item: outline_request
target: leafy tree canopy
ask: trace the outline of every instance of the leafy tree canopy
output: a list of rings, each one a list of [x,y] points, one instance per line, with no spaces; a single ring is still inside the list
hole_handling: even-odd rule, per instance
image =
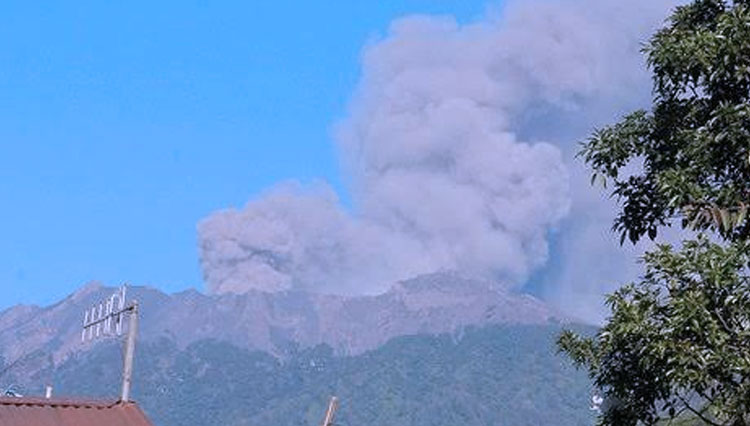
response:
[[[665,244],[646,256],[647,270],[642,281],[626,286],[608,297],[608,303],[614,313],[594,339],[582,338],[570,332],[563,333],[559,341],[560,347],[569,354],[575,363],[588,366],[598,387],[607,391],[610,400],[618,401],[602,416],[603,424],[620,425],[653,424],[662,418],[678,417],[687,414],[703,419],[706,424],[746,425],[750,419],[750,321],[750,280],[744,273],[750,257],[750,244],[738,243],[726,248],[702,238],[687,242],[679,253]]]
[[[689,5],[677,8],[665,27],[655,34],[645,49],[653,75],[655,96],[652,111],[636,111],[617,124],[596,131],[579,153],[594,171],[593,178],[614,184],[612,193],[623,205],[615,223],[615,229],[634,243],[646,234],[653,239],[661,226],[670,224],[676,216],[682,217],[682,226],[716,230],[729,239],[748,238],[750,227],[746,219],[750,189],[750,1],[698,0]]]
[[[680,424],[750,425],[750,224],[746,216],[750,201],[750,1],[696,0],[677,9],[644,49],[654,80],[654,97],[651,109],[634,112],[616,124],[600,129],[583,145],[580,155],[593,170],[592,181],[600,180],[621,204],[613,229],[634,243],[647,236],[653,240],[663,227],[675,225],[705,233],[675,249],[665,244],[643,257],[646,270],[642,278],[610,295],[607,302],[613,313],[595,338],[586,338],[566,331],[557,342],[578,366],[587,368],[595,383],[606,396],[599,424],[610,425],[661,424],[674,421]]]

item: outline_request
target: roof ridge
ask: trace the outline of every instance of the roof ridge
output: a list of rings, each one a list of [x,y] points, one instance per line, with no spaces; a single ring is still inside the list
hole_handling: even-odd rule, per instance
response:
[[[118,405],[126,405],[121,401],[98,399],[55,398],[31,397],[3,397],[0,397],[0,405],[9,405],[44,406],[59,406],[70,407],[93,408],[111,408]]]

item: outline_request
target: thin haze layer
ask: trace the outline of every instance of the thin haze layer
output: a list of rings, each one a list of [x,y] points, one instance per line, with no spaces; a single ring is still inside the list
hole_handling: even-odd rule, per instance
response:
[[[350,184],[353,208],[343,208],[334,191],[323,182],[307,187],[295,182],[283,183],[242,208],[218,211],[199,223],[201,262],[209,291],[218,293],[297,288],[322,292],[371,293],[382,291],[397,280],[440,270],[457,270],[469,275],[494,279],[519,288],[548,258],[548,236],[578,204],[602,213],[611,208],[591,198],[574,170],[572,191],[569,163],[575,140],[609,114],[642,102],[648,97],[648,80],[639,51],[641,41],[660,21],[674,1],[520,0],[508,3],[500,15],[462,26],[449,17],[414,16],[394,22],[387,36],[364,49],[362,79],[352,101],[349,117],[338,125],[337,136],[342,168]],[[562,227],[562,241],[586,241],[590,234],[588,225]],[[576,275],[568,273],[559,286],[575,281]],[[569,255],[566,262],[573,264],[581,260]]]

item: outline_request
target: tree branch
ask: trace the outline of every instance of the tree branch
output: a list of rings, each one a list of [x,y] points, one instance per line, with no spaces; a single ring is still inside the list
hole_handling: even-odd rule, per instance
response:
[[[705,417],[702,412],[699,411],[693,408],[681,395],[677,394],[677,398],[680,399],[686,408],[701,419],[701,420],[710,425],[715,426],[725,426],[723,425],[715,422]]]

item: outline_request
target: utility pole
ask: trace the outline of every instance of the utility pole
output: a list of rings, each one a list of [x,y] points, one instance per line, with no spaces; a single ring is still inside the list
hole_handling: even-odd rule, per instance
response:
[[[135,350],[135,346],[138,326],[138,302],[134,301],[129,308],[130,308],[130,312],[128,332],[126,343],[123,370],[121,396],[120,400],[123,402],[129,402],[130,398],[130,392],[132,381],[133,363]]]
[[[335,415],[338,408],[338,398],[335,396],[331,396],[328,407],[322,426],[333,426],[334,422]]]
[[[107,336],[111,335],[120,336],[123,330],[123,319],[127,313],[129,316],[128,332],[125,344],[125,353],[123,361],[122,382],[120,402],[129,402],[133,371],[133,365],[138,325],[139,304],[136,300],[126,306],[125,299],[127,286],[123,285],[120,289],[106,300],[95,305],[85,311],[82,334],[82,341],[91,340],[100,336]]]

